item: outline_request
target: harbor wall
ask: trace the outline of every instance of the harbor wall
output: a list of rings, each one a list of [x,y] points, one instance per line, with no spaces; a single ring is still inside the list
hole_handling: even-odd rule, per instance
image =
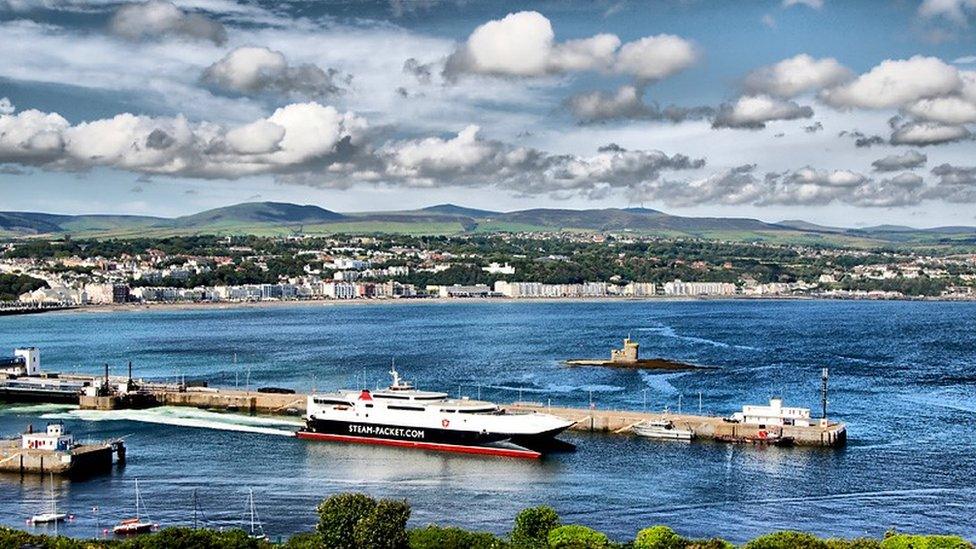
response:
[[[718,416],[665,413],[646,413],[633,411],[558,407],[550,407],[535,403],[518,402],[511,405],[510,409],[550,413],[574,422],[572,430],[621,434],[629,434],[633,425],[642,421],[671,420],[677,428],[692,430],[697,438],[736,441],[755,436],[762,430],[772,431],[780,428],[764,429],[757,425],[729,422]],[[305,414],[307,394],[260,393],[232,390],[208,389],[204,390],[157,390],[152,393],[152,399],[157,405],[186,406],[212,410],[256,414],[277,414],[298,416]],[[843,445],[846,441],[846,428],[844,424],[831,421],[808,427],[788,426],[782,427],[782,437],[791,437],[796,445],[831,447]],[[114,409],[126,405],[113,397],[83,397],[80,407],[95,409]]]
[[[643,421],[670,420],[676,428],[691,430],[698,439],[737,440],[757,436],[761,430],[771,431],[756,425],[729,422],[720,417],[699,415],[666,413],[647,413],[630,411],[550,407],[534,403],[513,403],[512,408],[517,409],[549,413],[575,422],[571,429],[581,431],[627,434],[634,425]],[[782,427],[782,436],[793,438],[796,445],[832,447],[843,445],[846,441],[846,425],[831,421],[824,424],[820,424],[808,427],[786,426]]]
[[[34,450],[23,449],[13,444],[5,444],[0,447],[0,472],[23,474],[47,474],[84,476],[88,474],[111,469],[115,450],[111,444],[97,445],[84,445],[69,452]]]

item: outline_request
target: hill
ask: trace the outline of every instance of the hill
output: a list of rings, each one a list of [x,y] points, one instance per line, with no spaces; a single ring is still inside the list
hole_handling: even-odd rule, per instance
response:
[[[173,220],[176,225],[183,227],[202,227],[218,224],[313,223],[327,223],[347,218],[344,215],[312,205],[298,205],[289,203],[269,202],[253,202],[212,209],[192,215],[177,218]]]
[[[157,237],[199,234],[243,234],[266,235],[356,233],[385,233],[425,235],[506,232],[574,231],[631,232],[642,235],[746,241],[875,247],[885,245],[938,245],[976,247],[976,227],[941,227],[925,229],[897,226],[883,226],[852,229],[824,226],[797,220],[770,223],[748,218],[684,217],[646,208],[612,208],[580,210],[545,208],[500,212],[443,204],[412,210],[373,212],[339,213],[316,206],[276,202],[252,202],[217,208],[190,215],[173,218],[126,215],[67,215],[31,212],[0,212],[0,237],[13,238],[37,236],[54,237],[66,235],[82,238],[112,238]]]

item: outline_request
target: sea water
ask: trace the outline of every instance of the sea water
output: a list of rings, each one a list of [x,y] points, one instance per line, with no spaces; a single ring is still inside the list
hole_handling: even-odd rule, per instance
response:
[[[798,529],[834,536],[880,536],[888,529],[976,534],[976,304],[923,302],[761,301],[495,302],[472,301],[460,303],[396,303],[354,306],[305,305],[245,308],[62,313],[0,318],[0,356],[19,346],[40,346],[44,370],[101,374],[105,363],[120,376],[131,359],[136,377],[158,380],[204,380],[227,388],[288,387],[301,391],[385,385],[390,362],[421,388],[507,402],[518,399],[583,407],[670,410],[728,415],[747,404],[763,404],[774,395],[820,414],[820,368],[831,368],[829,415],[848,424],[849,444],[843,449],[750,447],[703,442],[664,442],[600,434],[570,433],[563,437],[578,445],[577,451],[532,461],[453,455],[411,450],[300,441],[288,435],[300,424],[297,417],[251,417],[171,407],[140,411],[91,412],[60,406],[0,406],[0,434],[14,435],[30,423],[39,428],[48,420],[62,419],[80,440],[125,437],[129,452],[126,468],[84,480],[54,479],[59,508],[76,515],[60,532],[91,537],[134,512],[134,479],[138,480],[150,519],[164,525],[191,524],[195,490],[199,521],[214,527],[238,527],[246,517],[248,488],[254,489],[257,511],[268,533],[281,537],[313,527],[317,502],[342,490],[409,500],[414,524],[454,525],[505,533],[519,509],[544,503],[556,507],[565,522],[583,523],[625,540],[647,525],[666,524],[689,536],[724,536],[736,542],[777,529]],[[713,370],[673,373],[562,366],[563,359],[604,357],[628,335],[640,342],[642,356],[668,358],[717,367]],[[49,506],[51,479],[0,475],[0,523],[23,528],[25,519]]]

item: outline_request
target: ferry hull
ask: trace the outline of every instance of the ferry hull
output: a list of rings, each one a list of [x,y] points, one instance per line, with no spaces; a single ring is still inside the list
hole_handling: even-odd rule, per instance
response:
[[[297,432],[297,437],[308,440],[377,445],[466,454],[531,459],[540,459],[543,454],[533,450],[489,445],[479,446],[426,442],[415,440],[354,436],[303,431]]]
[[[565,449],[562,443],[554,438],[562,429],[531,436],[514,436],[504,433],[492,433],[451,429],[445,429],[324,420],[316,418],[308,420],[306,429],[298,432],[298,438],[362,443],[464,453],[518,457],[540,457],[543,451],[554,449]],[[516,449],[492,445],[505,442],[510,442],[520,447]]]
[[[350,422],[315,418],[308,421],[306,430],[314,433],[407,441],[444,444],[475,446],[502,441],[508,439],[510,435],[502,434],[472,431],[457,429],[446,429],[423,427],[417,427],[359,422]]]

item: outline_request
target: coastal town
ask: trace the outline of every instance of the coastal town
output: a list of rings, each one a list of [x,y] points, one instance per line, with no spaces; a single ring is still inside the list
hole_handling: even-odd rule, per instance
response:
[[[976,300],[976,254],[899,249],[865,250],[762,243],[740,243],[589,233],[511,234],[446,237],[383,236],[191,237],[117,241],[53,240],[19,240],[0,244],[1,301],[8,307],[75,307],[120,304],[256,302],[307,300],[353,300],[482,298],[734,298],[931,299]]]

